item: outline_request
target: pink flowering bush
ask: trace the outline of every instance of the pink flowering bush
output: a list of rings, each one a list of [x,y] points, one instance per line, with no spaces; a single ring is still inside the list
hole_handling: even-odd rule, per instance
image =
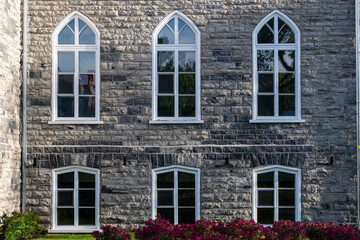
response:
[[[301,223],[302,222],[294,222],[287,220],[281,220],[273,223],[272,227],[268,227],[268,228],[265,234],[266,236],[266,240],[271,240],[275,239],[280,240],[304,240],[308,239],[305,232],[304,227]]]
[[[126,232],[118,228],[113,226],[107,225],[108,226],[101,227],[101,228],[103,232],[96,231],[92,232],[92,234],[91,235],[97,239],[95,240],[131,240],[131,235]]]

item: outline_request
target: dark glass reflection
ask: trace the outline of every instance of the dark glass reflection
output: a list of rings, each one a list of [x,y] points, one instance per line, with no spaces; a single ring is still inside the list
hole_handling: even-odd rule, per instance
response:
[[[58,191],[58,195],[57,198],[58,202],[58,206],[73,206],[73,191]]]
[[[173,206],[173,191],[171,190],[167,191],[163,190],[162,191],[158,191],[158,206]]]
[[[79,97],[79,117],[95,117],[95,97]]]
[[[274,90],[273,84],[273,80],[274,74],[272,73],[270,74],[258,74],[259,87],[258,91],[261,92],[268,92],[272,93]]]
[[[178,197],[179,197],[178,201],[178,205],[181,206],[195,206],[195,190],[178,190]]]
[[[270,43],[274,43],[274,18],[273,18],[267,22],[261,29],[258,33],[258,43],[263,44]]]
[[[73,92],[74,87],[73,86],[73,81],[74,75],[58,75],[58,85],[59,83],[58,89],[58,93],[63,94],[72,94]]]
[[[195,94],[195,74],[179,74],[179,94]]]
[[[257,175],[257,187],[260,188],[274,188],[274,172],[269,172],[267,173],[262,173]]]
[[[295,206],[295,190],[279,190],[279,206]]]
[[[178,211],[178,223],[181,224],[193,224],[195,221],[195,208],[179,208]]]
[[[258,193],[258,205],[261,206],[273,206],[274,204],[274,202],[273,191],[263,191],[259,190]]]
[[[258,116],[274,116],[274,96],[266,96],[258,95]]]
[[[279,173],[279,187],[282,188],[294,188],[295,186],[295,175],[290,173],[280,172]]]
[[[58,208],[57,211],[57,225],[74,225],[74,209],[72,208]]]
[[[91,207],[95,206],[95,190],[79,190],[79,206],[86,206]]]
[[[258,71],[273,71],[274,69],[274,51],[272,50],[258,50],[257,53],[257,57]]]
[[[79,80],[79,94],[82,95],[95,95],[95,76],[92,74],[81,74]]]
[[[279,28],[279,33],[278,38],[279,43],[295,43],[295,37],[294,33],[288,25],[279,18],[279,24],[278,22]]]
[[[161,218],[166,219],[168,219],[173,225],[174,223],[174,209],[172,208],[157,208],[157,213],[161,215]]]
[[[95,188],[95,176],[94,174],[90,174],[81,172],[79,172],[79,188]]]
[[[181,188],[195,188],[195,174],[188,173],[182,172],[178,172],[178,187]]]
[[[193,96],[180,96],[179,99],[179,116],[182,117],[195,117],[195,97]]]
[[[158,54],[158,72],[174,72],[174,52],[163,51],[159,51]]]
[[[288,96],[284,96],[280,95],[279,98],[279,116],[295,116],[295,96],[293,95]]]
[[[286,220],[295,221],[295,208],[280,208],[279,211],[279,220]]]
[[[295,74],[293,73],[279,73],[279,93],[295,93]]]
[[[161,117],[174,117],[174,97],[172,96],[158,96],[158,116]]]
[[[174,188],[174,172],[169,172],[167,173],[157,174],[157,188]]]
[[[179,72],[195,72],[195,52],[191,51],[179,51]]]
[[[158,35],[158,44],[174,44],[174,33],[172,32],[168,26],[164,26],[163,28]]]
[[[259,223],[264,224],[273,224],[274,218],[274,209],[272,208],[258,208],[257,211],[257,219]]]
[[[57,175],[58,183],[58,188],[74,188],[74,172],[68,172],[70,173],[59,174]]]
[[[172,73],[171,75],[169,74],[165,75],[161,74],[158,75],[159,87],[158,92],[161,93],[174,93],[174,76]]]
[[[79,225],[95,225],[95,208],[79,208]]]

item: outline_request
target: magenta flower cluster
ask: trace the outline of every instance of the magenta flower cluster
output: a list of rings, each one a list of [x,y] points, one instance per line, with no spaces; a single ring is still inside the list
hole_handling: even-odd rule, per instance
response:
[[[136,239],[143,240],[168,240],[172,239],[176,240],[180,239],[191,240],[257,240],[261,239],[266,240],[360,240],[360,230],[350,225],[342,224],[336,225],[333,223],[322,223],[318,222],[312,223],[304,223],[280,220],[276,222],[270,227],[265,227],[257,223],[253,220],[247,221],[238,219],[228,223],[219,223],[203,220],[196,221],[194,224],[185,224],[173,225],[167,220],[161,218],[159,214],[155,220],[151,219],[145,222],[145,226],[141,228],[133,230]]]
[[[97,239],[95,240],[131,240],[131,235],[124,231],[119,229],[119,228],[112,226],[109,225],[101,227],[102,232],[96,231],[92,232],[92,234],[91,235]]]

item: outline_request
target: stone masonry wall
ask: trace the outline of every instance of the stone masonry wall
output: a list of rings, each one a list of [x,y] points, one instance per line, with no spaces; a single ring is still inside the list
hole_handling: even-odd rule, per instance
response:
[[[22,81],[20,76],[21,38],[21,0],[2,0],[0,3],[0,82],[1,85],[0,90],[0,215],[20,210],[20,190],[21,176],[20,172],[21,158],[20,136],[21,118],[21,111],[20,107],[21,99],[21,85]]]
[[[151,216],[151,168],[175,164],[200,167],[201,171],[201,218],[226,221],[236,218],[251,219],[251,202],[252,168],[261,165],[277,164],[299,167],[302,171],[302,221],[329,221],[356,223],[356,139],[354,18],[355,6],[353,1],[321,0],[212,0],[126,1],[76,0],[62,1],[29,0],[29,53],[30,71],[28,143],[29,143],[27,196],[29,209],[40,213],[47,228],[50,224],[51,206],[51,168],[72,165],[90,166],[101,169],[101,224],[117,224],[123,228],[136,227]],[[191,19],[201,31],[201,104],[203,124],[195,125],[150,125],[151,115],[151,33],[160,21],[174,10],[179,10]],[[92,20],[101,32],[101,117],[104,125],[48,125],[51,118],[51,33],[62,19],[75,10],[80,11]],[[280,10],[291,18],[301,30],[301,63],[302,117],[307,122],[299,124],[250,124],[252,103],[252,52],[251,43],[252,31],[260,20],[273,10]]]

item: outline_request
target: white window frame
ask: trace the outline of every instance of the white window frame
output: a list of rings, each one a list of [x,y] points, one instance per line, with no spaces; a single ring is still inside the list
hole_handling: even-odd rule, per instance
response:
[[[87,167],[73,166],[64,167],[52,170],[52,209],[51,220],[52,218],[51,228],[48,233],[90,233],[93,231],[100,229],[100,171],[101,170]],[[60,174],[68,173],[70,172],[74,172],[74,201],[73,199],[74,207],[74,215],[75,213],[74,222],[74,226],[57,226],[57,176]],[[78,226],[78,191],[79,193],[78,184],[78,173],[81,172],[95,175],[95,226]]]
[[[100,124],[104,123],[100,119],[100,32],[92,21],[80,12],[74,11],[62,20],[54,30],[52,34],[52,119],[47,124]],[[79,53],[84,51],[88,51],[95,52],[95,117],[78,117],[78,103],[79,99],[78,86],[78,81]],[[74,117],[58,117],[57,95],[58,89],[58,51],[69,51],[74,52],[75,57],[74,66]],[[80,19],[91,28],[95,35],[95,44],[79,44],[78,23],[78,19]],[[74,20],[75,44],[68,45],[62,44],[58,45],[58,36],[61,31],[73,18]]]
[[[252,117],[249,123],[300,123],[305,121],[301,119],[301,35],[300,30],[292,20],[280,11],[275,10],[262,19],[253,31],[252,35],[253,63],[253,94]],[[278,58],[276,54],[278,50],[294,50],[296,55],[295,60],[295,116],[278,116],[278,108],[279,104],[278,101],[279,97],[278,88],[278,64],[277,62]],[[257,59],[257,50],[274,50],[274,92],[275,97],[274,104],[274,116],[258,116],[258,103],[257,99],[258,93],[258,82]],[[279,18],[289,25],[289,27],[293,30],[295,37],[295,43],[278,43],[278,30],[277,21],[274,19],[274,28],[275,32],[274,37],[274,43],[261,44],[257,43],[257,37],[258,33],[267,22],[272,18]]]
[[[200,220],[200,169],[196,168],[176,165],[172,165],[174,166],[163,167],[152,170],[152,219],[155,219],[157,214],[157,175],[163,173],[174,172],[174,196],[173,194],[174,202],[174,224],[178,224],[178,217],[176,213],[178,212],[178,175],[178,171],[193,174],[195,175],[195,220]]]
[[[252,194],[252,215],[253,219],[257,222],[258,197],[257,179],[257,175],[263,173],[274,172],[274,221],[278,221],[278,214],[279,210],[278,195],[279,188],[278,183],[278,175],[279,171],[282,172],[293,174],[295,175],[295,221],[301,221],[301,170],[297,168],[290,167],[278,165],[274,165],[270,166],[260,167],[253,169],[252,174],[253,179]]]
[[[201,119],[201,88],[200,84],[201,78],[201,33],[194,23],[185,15],[178,11],[174,11],[163,19],[154,30],[152,36],[152,121],[148,122],[151,124],[171,124],[204,123]],[[178,74],[176,69],[178,68],[178,59],[177,55],[178,51],[195,51],[195,59],[196,63],[195,76],[196,74],[195,83],[195,117],[178,117],[178,104],[177,95],[178,89]],[[174,99],[175,108],[174,117],[158,117],[157,112],[157,94],[158,90],[157,63],[157,51],[174,51],[174,64],[175,68],[174,73],[174,89],[175,101]],[[175,44],[158,44],[158,35],[162,29],[173,17],[179,18],[187,24],[195,34],[195,44],[178,44],[178,37],[174,35]]]

